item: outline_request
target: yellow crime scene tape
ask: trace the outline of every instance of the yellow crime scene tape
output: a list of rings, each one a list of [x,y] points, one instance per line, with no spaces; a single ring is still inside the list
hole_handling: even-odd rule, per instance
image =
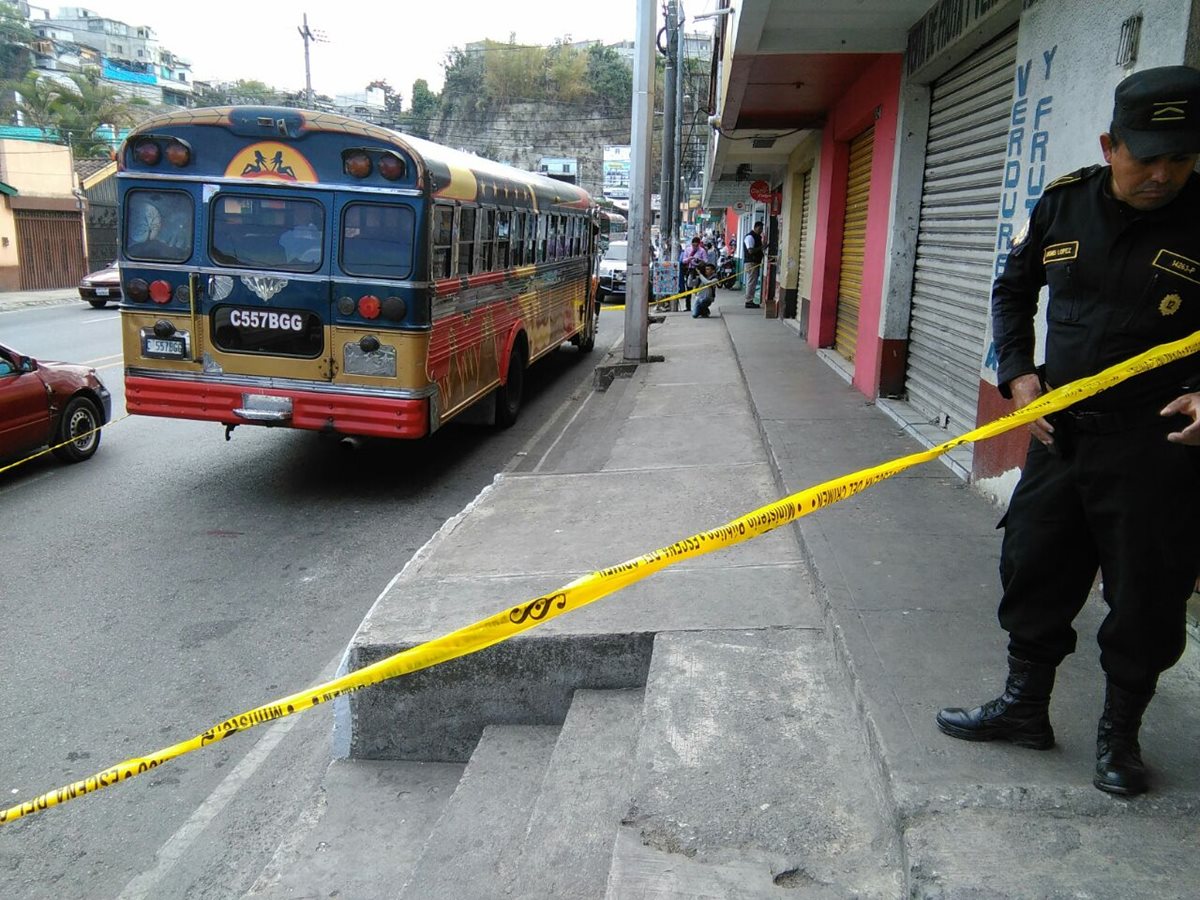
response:
[[[483,650],[552,619],[598,600],[676,563],[745,542],[854,495],[910,467],[934,459],[963,444],[987,439],[1069,406],[1136,375],[1200,351],[1200,331],[1186,338],[1159,346],[1092,376],[1046,393],[1027,406],[937,446],[816,485],[769,504],[722,525],[622,563],[584,575],[552,593],[507,608],[491,616],[346,675],[226,719],[194,737],[142,757],[134,757],[85,778],[0,812],[0,824],[58,805],[150,771],[175,758],[264,723],[271,722],[375,684]]]
[[[735,273],[701,286],[662,298],[648,301],[649,306],[659,305],[675,301],[689,296],[710,287],[714,287],[728,281],[736,279],[740,273]],[[600,311],[611,310],[624,310],[625,304],[618,305],[602,306]],[[742,274],[747,273],[760,267],[762,263],[756,263],[746,267]]]
[[[28,456],[6,465],[0,467],[0,474],[60,448],[68,445],[125,419],[131,415],[126,413],[102,425],[57,444],[47,447]]]

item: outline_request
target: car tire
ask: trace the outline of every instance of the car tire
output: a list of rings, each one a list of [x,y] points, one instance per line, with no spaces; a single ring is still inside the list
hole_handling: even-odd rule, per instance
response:
[[[81,462],[90,458],[99,447],[101,436],[102,412],[95,402],[85,396],[76,396],[69,401],[60,417],[54,440],[56,446],[53,452],[59,459],[71,463]]]
[[[521,408],[525,369],[525,359],[522,344],[516,343],[510,353],[505,383],[498,387],[495,394],[495,423],[500,428],[510,428],[517,420]]]
[[[106,307],[108,302],[107,300],[99,299],[90,299],[87,301],[94,309],[102,309]]]

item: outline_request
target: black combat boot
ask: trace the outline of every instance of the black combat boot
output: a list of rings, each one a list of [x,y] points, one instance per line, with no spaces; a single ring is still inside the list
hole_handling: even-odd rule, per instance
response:
[[[1101,791],[1127,796],[1141,794],[1147,790],[1146,770],[1142,760],[1138,736],[1143,714],[1154,694],[1127,691],[1113,684],[1110,679],[1107,684],[1104,711],[1099,721],[1097,737],[1097,761],[1093,783]]]
[[[1005,740],[1022,747],[1044,750],[1054,745],[1054,733],[1048,717],[1048,707],[1055,678],[1056,666],[1030,662],[1009,656],[1009,676],[1002,696],[973,709],[945,708],[936,717],[937,726],[943,733],[959,739],[974,741]]]

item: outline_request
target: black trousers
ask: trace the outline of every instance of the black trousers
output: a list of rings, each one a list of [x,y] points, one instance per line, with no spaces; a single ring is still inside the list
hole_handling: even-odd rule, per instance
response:
[[[1056,665],[1076,648],[1076,634],[1071,624],[1083,606],[1099,569],[1103,582],[1103,595],[1109,609],[1098,633],[1102,668],[1115,684],[1133,692],[1153,693],[1159,675],[1179,659],[1186,645],[1186,605],[1200,568],[1200,472],[1195,449],[1168,443],[1165,434],[1182,426],[1178,420],[1106,433],[1074,431],[1068,458],[1053,455],[1038,441],[1032,440],[1024,470],[1001,525],[1005,528],[1000,569],[1003,593],[998,620],[1010,636],[1009,654],[1026,660]]]

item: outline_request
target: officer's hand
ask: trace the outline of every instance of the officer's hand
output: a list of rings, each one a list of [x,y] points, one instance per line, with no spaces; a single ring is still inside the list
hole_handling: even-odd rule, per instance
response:
[[[1015,409],[1022,409],[1042,395],[1040,378],[1034,373],[1028,373],[1010,380],[1009,386],[1014,402]],[[1029,425],[1030,432],[1038,441],[1048,446],[1053,443],[1052,434],[1055,428],[1044,418],[1039,418]]]
[[[1195,446],[1200,445],[1200,393],[1189,393],[1177,398],[1165,407],[1160,414],[1165,417],[1180,414],[1188,415],[1193,421],[1181,431],[1168,434],[1167,439],[1172,442],[1187,445]]]

